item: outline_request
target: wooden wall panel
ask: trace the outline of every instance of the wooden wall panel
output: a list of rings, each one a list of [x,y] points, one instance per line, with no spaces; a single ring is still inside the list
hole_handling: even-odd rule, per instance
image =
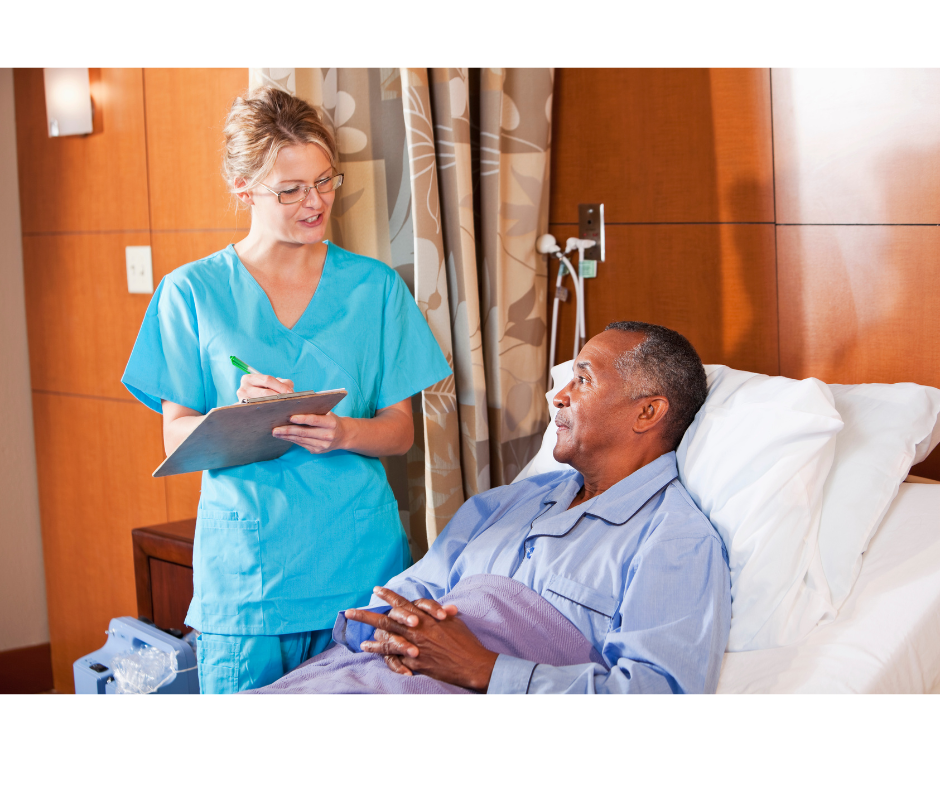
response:
[[[247,235],[247,230],[219,230],[221,231],[179,232],[153,232],[152,243],[155,282],[160,278],[181,265],[201,259],[239,241]]]
[[[220,175],[224,120],[234,98],[246,92],[248,85],[248,69],[146,69],[144,73],[152,219],[154,229],[217,229],[249,226],[245,211],[237,218],[233,199],[228,193]]]
[[[55,686],[60,693],[73,691],[72,661],[104,644],[104,632],[111,617],[135,614],[136,606],[131,534],[133,528],[166,521],[165,484],[149,475],[163,458],[160,418],[140,405],[76,396],[34,393],[33,402],[42,529]]]
[[[940,228],[899,226],[795,226],[778,228],[778,268],[779,272],[781,373],[794,378],[817,377],[829,383],[913,382],[940,387],[940,259]]]
[[[14,75],[21,218],[24,233],[89,232],[112,230],[148,230],[149,224],[142,74],[140,69],[91,69],[92,92],[95,109],[95,133],[87,136],[48,137],[42,69],[15,69]],[[48,196],[50,188],[55,192],[52,198]]]
[[[196,517],[201,488],[202,472],[194,472],[175,476],[165,477],[167,508],[167,520],[171,522],[178,520]]]
[[[777,216],[780,223],[915,223],[940,224],[940,69],[774,69],[772,74]]]
[[[561,69],[556,72],[553,125],[551,221],[576,224],[579,202],[604,202],[607,222],[662,222],[773,221],[773,185],[769,80],[766,69]]]
[[[719,363],[768,374],[778,374],[776,293],[773,225],[717,225],[685,224],[681,225],[608,225],[607,230],[608,262],[600,263],[598,278],[585,281],[586,326],[588,337],[598,334],[610,322],[617,320],[639,320],[665,325],[682,333],[693,343],[705,363]],[[555,364],[570,357],[573,334],[573,300],[561,305],[558,349]],[[557,264],[551,264],[549,298],[553,299]],[[551,230],[563,242],[565,226],[552,225]]]
[[[61,392],[124,399],[133,399],[120,381],[151,295],[127,293],[125,245],[149,245],[149,233],[108,233],[103,234],[29,235],[23,238],[24,270],[32,386],[34,390]]]

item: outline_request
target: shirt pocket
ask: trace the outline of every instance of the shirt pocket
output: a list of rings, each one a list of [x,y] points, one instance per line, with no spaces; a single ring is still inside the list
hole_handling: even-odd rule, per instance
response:
[[[407,545],[398,512],[398,506],[395,500],[379,506],[355,509],[355,522],[357,549],[357,568],[362,588],[369,588],[377,584],[381,585],[405,569],[404,556]]]
[[[600,653],[603,643],[610,628],[611,621],[621,604],[618,598],[607,595],[576,581],[555,573],[549,575],[545,588],[545,598],[580,630],[594,645]]]
[[[194,547],[194,593],[207,615],[235,616],[251,607],[259,606],[262,599],[262,583],[260,529],[260,521],[239,519],[238,513],[233,511],[198,510]]]

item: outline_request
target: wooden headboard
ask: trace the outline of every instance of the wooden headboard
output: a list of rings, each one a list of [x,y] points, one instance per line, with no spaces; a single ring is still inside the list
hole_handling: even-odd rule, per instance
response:
[[[556,70],[552,163],[551,231],[561,241],[578,234],[578,203],[605,203],[607,260],[599,265],[599,277],[586,283],[587,334],[592,336],[613,320],[636,319],[668,325],[689,337],[706,362],[795,378],[816,377],[830,383],[915,382],[940,388],[940,173],[940,70],[562,69]],[[570,353],[574,309],[562,304],[558,360]],[[911,473],[940,480],[940,449]],[[554,297],[555,264],[550,267],[549,300]]]

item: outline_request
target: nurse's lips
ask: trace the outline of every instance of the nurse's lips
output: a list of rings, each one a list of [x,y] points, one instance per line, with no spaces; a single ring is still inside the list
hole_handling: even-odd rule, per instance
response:
[[[322,216],[322,214],[316,214],[316,215],[303,219],[301,223],[310,224],[314,224],[318,222]]]

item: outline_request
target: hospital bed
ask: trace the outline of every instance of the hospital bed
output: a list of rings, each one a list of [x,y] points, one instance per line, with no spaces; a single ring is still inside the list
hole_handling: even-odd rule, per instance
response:
[[[754,647],[759,637],[735,648],[734,632],[737,600],[733,603],[732,637],[722,665],[717,693],[940,693],[940,483],[907,475],[912,462],[920,462],[940,441],[940,391],[911,384],[892,386],[829,386],[828,402],[840,408],[835,418],[844,417],[842,454],[835,450],[832,464],[820,465],[819,476],[835,474],[838,465],[843,489],[852,489],[847,469],[863,475],[887,453],[883,430],[907,430],[908,454],[901,448],[897,464],[886,463],[886,474],[899,473],[893,486],[886,486],[884,517],[855,508],[874,525],[866,541],[856,542],[856,576],[830,597],[833,604],[818,622],[799,631],[783,622],[772,637],[780,642],[769,647]],[[540,452],[516,479],[552,469],[555,434],[550,422]],[[546,396],[554,418],[553,395],[571,379],[570,361],[553,368],[554,387]],[[753,375],[719,367],[705,367],[709,374],[709,398],[713,397],[715,375]],[[767,384],[815,384],[817,396],[827,385],[812,379],[800,382],[757,375]],[[733,453],[736,446],[727,443],[709,459],[714,465]],[[913,396],[920,411],[920,420],[915,426],[904,421],[912,410]],[[734,547],[728,533],[721,533],[730,552],[734,579]],[[873,405],[858,396],[873,394],[884,401]],[[680,468],[690,457],[681,446],[678,453]],[[843,517],[842,533],[852,534],[852,524]],[[815,546],[821,531],[808,531]],[[849,406],[855,397],[854,423]],[[707,400],[695,423],[710,406]],[[812,429],[819,429],[818,412]],[[856,481],[855,492],[865,487]],[[867,456],[862,450],[865,443],[869,444]]]
[[[725,654],[717,693],[940,693],[940,483],[904,483],[866,551],[857,583],[834,620],[820,625],[802,641],[790,646]]]

